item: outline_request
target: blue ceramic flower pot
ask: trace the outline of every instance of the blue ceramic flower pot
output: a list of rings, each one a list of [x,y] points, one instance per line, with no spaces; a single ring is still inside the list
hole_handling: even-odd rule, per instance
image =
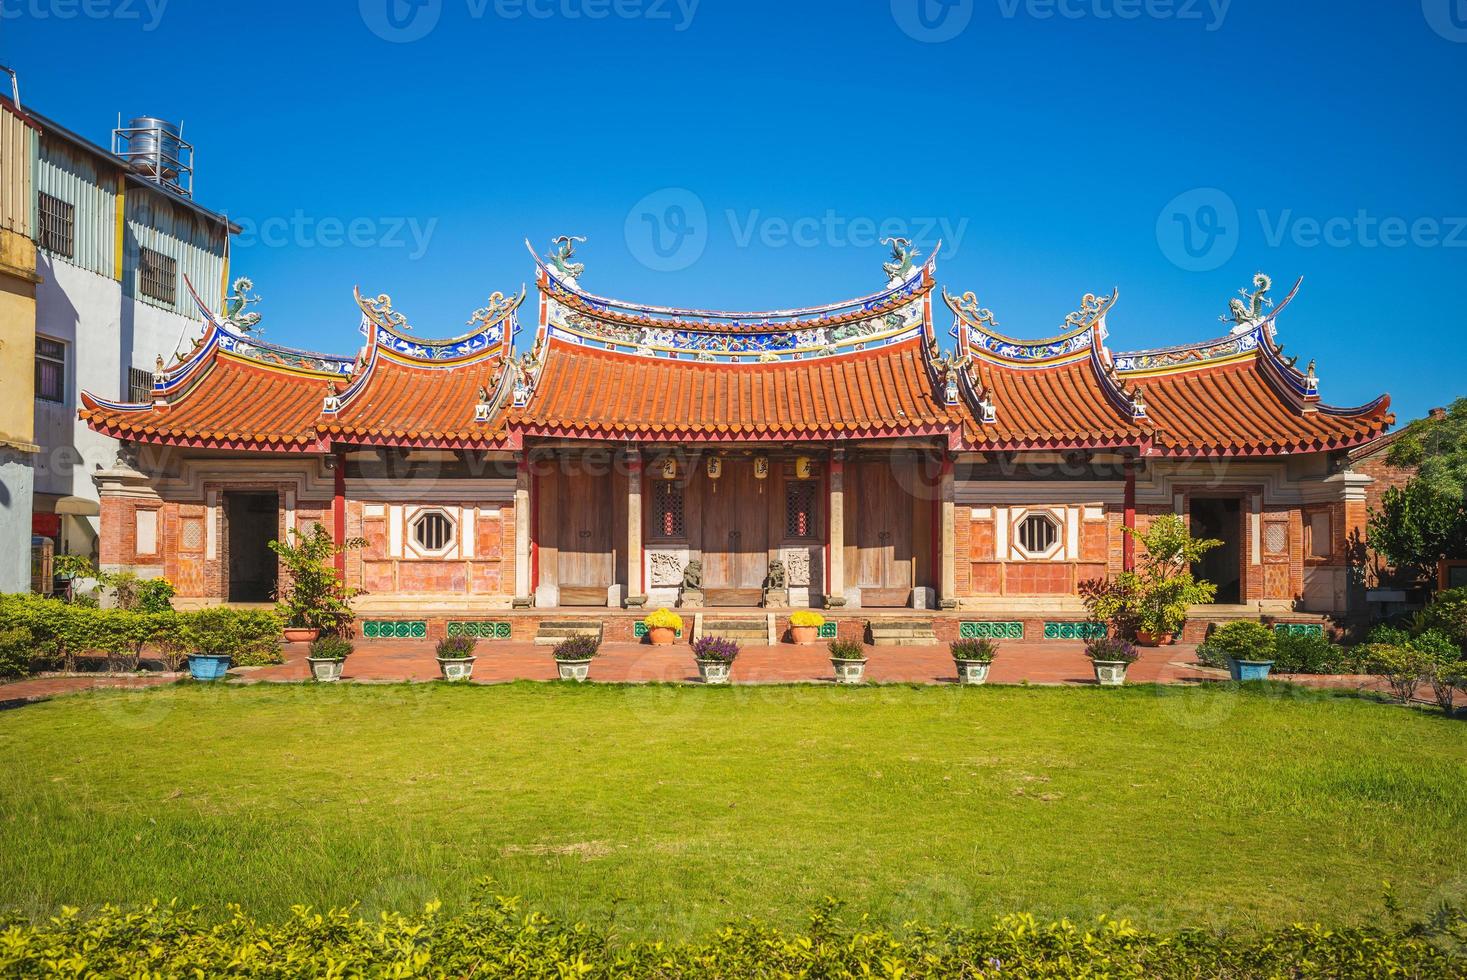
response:
[[[189,673],[192,679],[199,681],[213,681],[224,677],[229,669],[232,657],[223,655],[190,654],[188,658]]]
[[[1253,661],[1240,660],[1229,658],[1229,667],[1231,679],[1235,681],[1244,681],[1263,680],[1268,678],[1275,662]]]

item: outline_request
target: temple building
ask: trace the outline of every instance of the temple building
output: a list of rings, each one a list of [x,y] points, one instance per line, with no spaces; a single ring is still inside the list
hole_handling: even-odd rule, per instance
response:
[[[571,238],[536,260],[537,329],[528,353],[514,353],[525,296],[495,293],[457,338],[424,339],[385,296],[356,296],[366,343],[355,356],[309,353],[267,344],[199,305],[206,327],[194,351],[157,371],[149,404],[122,404],[84,395],[85,423],[125,444],[116,466],[96,475],[102,498],[103,567],[169,576],[187,602],[267,602],[280,578],[268,541],[320,522],[338,537],[367,540],[341,561],[367,635],[425,635],[486,625],[518,637],[520,623],[600,606],[632,624],[643,607],[778,611],[824,607],[837,619],[924,614],[975,635],[1069,636],[1084,628],[1078,584],[1118,573],[1136,560],[1129,528],[1168,512],[1184,515],[1196,532],[1223,541],[1196,571],[1219,586],[1216,612],[1304,619],[1347,615],[1360,590],[1352,543],[1363,530],[1368,476],[1350,470],[1350,453],[1392,425],[1388,397],[1352,410],[1324,405],[1313,363],[1301,371],[1276,338],[1299,285],[1275,304],[1266,275],[1232,304],[1225,337],[1164,349],[1120,353],[1107,343],[1118,294],[1088,294],[1053,336],[1035,340],[1012,337],[971,293],[938,289],[935,260],[896,240],[882,290],[844,303],[755,313],[678,309],[612,300],[584,290]],[[937,318],[951,321],[952,351],[942,353]]]

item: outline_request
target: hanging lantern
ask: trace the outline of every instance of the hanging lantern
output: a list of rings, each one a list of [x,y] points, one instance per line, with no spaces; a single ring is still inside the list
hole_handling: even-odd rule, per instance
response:
[[[770,462],[768,456],[757,456],[754,461],[754,473],[757,480],[764,480],[768,478],[770,470]]]
[[[801,456],[796,458],[795,463],[795,474],[798,479],[807,479],[811,477],[812,469],[812,463],[810,457]]]
[[[722,458],[717,456],[710,456],[707,465],[707,471],[709,478],[716,481],[722,476]]]
[[[669,480],[673,480],[677,478],[677,463],[676,458],[672,456],[668,456],[662,461],[661,468],[661,475],[663,479]]]

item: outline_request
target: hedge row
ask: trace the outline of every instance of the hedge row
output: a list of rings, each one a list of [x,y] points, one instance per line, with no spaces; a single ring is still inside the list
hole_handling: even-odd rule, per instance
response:
[[[136,671],[146,652],[162,659],[167,670],[181,670],[188,653],[206,651],[229,653],[237,667],[280,662],[281,622],[272,612],[215,607],[188,613],[103,609],[36,596],[0,595],[0,676],[24,675],[38,665],[74,672],[81,657],[105,656],[111,671]]]
[[[911,930],[903,936],[842,925],[832,903],[814,914],[807,929],[793,933],[763,926],[729,927],[700,943],[620,943],[587,926],[566,927],[501,897],[456,917],[439,916],[434,905],[415,917],[387,914],[370,923],[345,910],[321,914],[300,907],[281,925],[262,925],[238,911],[226,924],[208,925],[194,912],[158,904],[130,913],[109,908],[89,918],[72,911],[41,925],[16,921],[0,930],[0,975],[7,977],[529,977],[533,978],[864,977],[1405,977],[1467,977],[1467,929],[1460,913],[1442,914],[1430,925],[1334,930],[1296,925],[1269,934],[1232,938],[1196,931],[1160,936],[1105,918],[1090,928],[1011,915],[984,929]]]

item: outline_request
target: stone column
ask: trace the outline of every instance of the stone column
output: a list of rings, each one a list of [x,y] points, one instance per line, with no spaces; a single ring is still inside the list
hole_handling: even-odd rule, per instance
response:
[[[528,453],[520,450],[516,455],[516,482],[514,504],[515,538],[515,590],[513,604],[514,608],[531,608],[534,604],[531,580],[532,564],[531,518],[531,478]]]
[[[955,469],[952,455],[945,455],[942,466],[939,491],[940,509],[939,541],[940,559],[939,608],[945,610],[954,610],[958,607],[956,577],[955,528]]]
[[[626,544],[627,566],[627,608],[639,608],[645,605],[647,600],[644,574],[642,516],[643,459],[639,448],[631,448],[626,451],[625,460],[627,467],[627,517],[626,521],[627,537]]]
[[[843,484],[844,450],[837,449],[831,452],[827,473],[828,491],[827,579],[825,584],[826,608],[839,608],[846,604],[844,577],[844,497]]]

